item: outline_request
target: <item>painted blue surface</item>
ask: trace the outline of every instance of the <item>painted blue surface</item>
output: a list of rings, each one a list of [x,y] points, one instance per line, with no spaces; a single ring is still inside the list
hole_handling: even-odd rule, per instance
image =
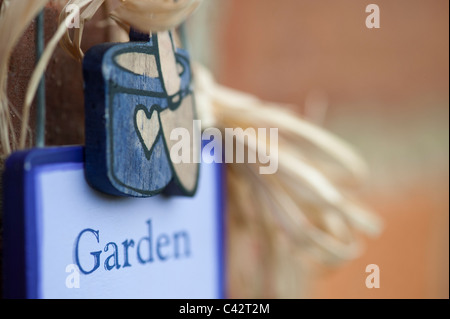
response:
[[[36,149],[15,153],[7,160],[3,178],[4,202],[3,222],[4,228],[4,256],[3,260],[4,290],[4,298],[39,298],[39,289],[38,291],[41,271],[40,266],[41,251],[39,234],[42,230],[39,214],[39,208],[41,204],[40,194],[42,190],[36,188],[36,176],[44,169],[48,171],[55,167],[60,167],[63,163],[67,170],[71,167],[79,169],[80,165],[84,165],[84,149],[80,147],[62,147],[58,148]],[[214,199],[217,204],[217,227],[215,231],[218,237],[217,257],[219,261],[218,296],[225,297],[224,242],[224,220],[223,175],[223,165],[216,165],[217,169],[218,198]],[[103,196],[99,192],[98,196]]]
[[[83,149],[79,147],[39,149],[14,153],[7,160],[5,164],[5,171],[3,177],[3,208],[4,248],[3,266],[4,298],[37,298],[38,292],[39,269],[38,258],[37,221],[36,210],[37,202],[35,184],[35,169],[44,164],[55,164],[67,162],[83,163]]]
[[[176,49],[176,59],[181,68],[181,90],[171,97],[167,93],[162,80],[162,73],[157,45],[153,41],[157,36],[153,36],[149,42],[133,42],[122,44],[103,44],[95,47],[88,51],[83,62],[83,68],[85,83],[86,159],[86,176],[89,183],[95,188],[103,192],[118,196],[148,197],[160,193],[170,184],[166,191],[172,194],[191,196],[196,192],[185,190],[178,182],[170,162],[169,150],[161,134],[150,151],[146,149],[135,126],[136,108],[144,108],[149,116],[154,109],[159,112],[166,109],[175,110],[183,99],[192,94],[191,85],[191,72],[188,51]],[[123,68],[117,63],[115,57],[125,53],[140,53],[155,56],[159,77],[155,78],[137,74]]]

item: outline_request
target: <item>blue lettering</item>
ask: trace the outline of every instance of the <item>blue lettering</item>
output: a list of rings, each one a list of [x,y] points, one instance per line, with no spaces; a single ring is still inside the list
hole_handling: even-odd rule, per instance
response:
[[[157,254],[160,260],[161,259],[163,261],[167,260],[169,257],[169,255],[163,255],[162,251],[162,248],[166,247],[170,244],[170,240],[168,236],[164,234],[158,237],[156,251],[157,249]]]
[[[108,242],[102,250],[89,252],[93,257],[93,266],[90,266],[90,262],[83,257],[84,268],[81,264],[80,258],[81,254],[80,247],[91,247],[96,244],[89,241],[93,234],[97,244],[100,244],[100,231],[88,228],[81,231],[78,235],[75,241],[74,254],[75,263],[83,274],[88,275],[99,269],[101,261],[103,263],[105,270],[110,271],[114,269],[132,267],[133,257],[130,261],[130,247],[136,247],[136,259],[141,264],[153,263],[155,255],[157,260],[166,261],[172,258],[174,259],[187,258],[191,256],[190,238],[188,231],[180,231],[169,234],[161,233],[153,238],[154,235],[151,220],[147,220],[147,236],[141,237],[136,246],[134,239],[127,239],[122,242],[123,250],[123,264],[120,263],[119,256],[119,246],[114,242]],[[101,259],[101,255],[104,250],[105,254],[105,259]],[[88,242],[80,246],[80,242]]]
[[[180,241],[181,237],[183,240],[184,254],[185,258],[190,256],[190,242],[189,237],[187,232],[183,231],[174,234],[174,241],[175,249],[174,247],[175,254],[175,258],[179,259],[180,255]]]
[[[135,242],[133,241],[135,240],[125,240],[122,244],[124,247],[124,263],[123,267],[130,267],[131,265],[129,262],[129,260],[128,255],[129,257],[128,251],[128,247],[134,247]]]
[[[100,262],[100,258],[101,250],[99,251],[89,253],[94,256],[94,267],[90,270],[88,271],[84,269],[81,265],[79,258],[79,243],[81,238],[84,233],[93,233],[97,241],[98,244],[99,242],[99,231],[96,231],[92,229],[86,229],[82,231],[81,231],[76,240],[75,249],[75,260],[78,267],[83,274],[90,274],[99,268]]]
[[[114,249],[113,253],[108,257],[106,259],[104,263],[104,265],[105,269],[109,271],[114,268],[118,269],[121,267],[120,266],[118,258],[118,249],[117,244],[113,242],[109,242],[105,247],[104,250],[106,253],[109,249],[109,246],[112,246]],[[113,259],[113,264],[111,265],[109,261],[111,261],[109,260]]]
[[[148,237],[144,237],[139,240],[137,247],[137,253],[138,261],[142,264],[144,264],[148,262],[153,262],[152,240],[152,223],[150,219],[146,222],[148,226]],[[149,252],[149,256],[147,260],[143,259],[141,255],[141,250],[140,248],[143,241],[147,241],[148,242]]]

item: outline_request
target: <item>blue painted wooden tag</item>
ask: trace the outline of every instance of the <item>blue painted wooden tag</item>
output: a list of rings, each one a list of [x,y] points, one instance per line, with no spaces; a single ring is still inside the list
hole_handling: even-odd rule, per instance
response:
[[[123,196],[148,197],[164,191],[169,194],[191,196],[195,194],[198,182],[199,166],[200,139],[194,137],[199,135],[194,124],[196,118],[194,97],[191,88],[191,71],[188,51],[175,48],[171,32],[161,32],[152,35],[146,42],[133,42],[122,44],[103,44],[88,50],[83,63],[85,86],[86,148],[86,178],[93,187],[108,194]],[[178,128],[186,129],[192,139],[189,156],[191,160],[185,163],[174,163],[171,159],[170,152],[176,141],[171,139],[171,131]],[[130,36],[132,40],[143,40],[142,36],[132,31]]]
[[[202,174],[196,197],[175,197],[129,198],[108,196],[94,190],[85,183],[83,150],[80,146],[31,150],[14,154],[7,160],[4,175],[3,253],[4,297],[12,298],[223,298],[223,251],[221,170],[219,164],[202,164]]]

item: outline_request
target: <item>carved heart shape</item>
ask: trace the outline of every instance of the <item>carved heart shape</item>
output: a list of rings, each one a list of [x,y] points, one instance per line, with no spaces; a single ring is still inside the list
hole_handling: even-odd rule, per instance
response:
[[[157,110],[153,110],[150,114],[145,107],[139,106],[135,113],[135,128],[140,140],[143,145],[147,158],[149,158],[151,149],[152,149],[159,134],[160,130],[159,114]]]

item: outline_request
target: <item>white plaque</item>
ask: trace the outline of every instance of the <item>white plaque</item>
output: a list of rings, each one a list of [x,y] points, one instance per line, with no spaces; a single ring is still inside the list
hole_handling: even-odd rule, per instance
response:
[[[4,237],[5,253],[5,296],[22,298],[223,298],[222,180],[220,166],[214,164],[202,164],[198,191],[196,197],[165,197],[161,195],[150,198],[125,198],[106,196],[94,190],[87,184],[84,176],[82,147],[37,150],[13,155],[8,161],[4,179],[5,199]]]

